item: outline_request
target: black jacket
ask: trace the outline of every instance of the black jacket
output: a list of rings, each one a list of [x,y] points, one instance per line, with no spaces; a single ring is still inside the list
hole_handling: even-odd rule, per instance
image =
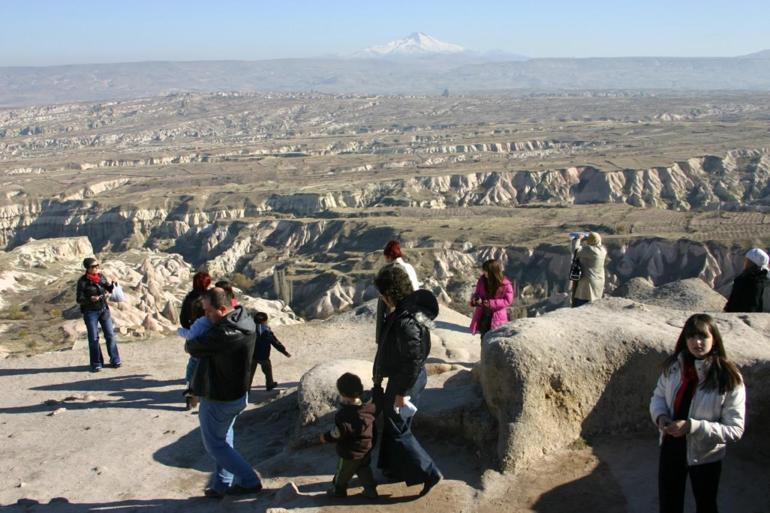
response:
[[[241,306],[237,306],[216,325],[203,335],[186,342],[185,349],[190,355],[200,359],[193,378],[192,388],[194,393],[214,401],[231,401],[240,398],[249,390],[251,377],[250,367],[255,345],[256,327],[252,317]]]
[[[404,298],[388,316],[383,327],[374,366],[374,380],[377,385],[383,377],[389,377],[389,387],[392,387],[397,395],[404,395],[414,384],[430,352],[431,347],[430,332],[431,321],[438,315],[439,307],[436,298],[430,291],[421,289]]]
[[[269,359],[271,351],[271,346],[276,348],[280,352],[286,356],[287,351],[283,344],[279,341],[273,332],[269,327],[266,326],[262,328],[257,327],[257,334],[254,356],[254,360],[261,361]]]
[[[768,279],[768,274],[766,270],[758,268],[752,268],[744,271],[735,278],[732,290],[724,309],[725,312],[762,312],[764,307],[763,302],[763,295]]]
[[[100,311],[108,307],[106,298],[107,292],[112,292],[114,284],[107,281],[104,276],[100,274],[100,283],[97,285],[90,281],[84,273],[79,279],[77,283],[76,296],[76,300],[80,307],[81,312],[90,311]],[[95,302],[91,301],[91,296],[100,296],[99,300]]]
[[[189,329],[195,319],[192,318],[192,306],[195,301],[202,297],[205,291],[197,289],[192,289],[185,297],[182,303],[180,315],[180,324],[184,329]]]
[[[335,416],[335,429],[324,434],[324,440],[329,443],[336,442],[336,452],[342,459],[362,459],[372,448],[376,437],[375,418],[375,405],[371,402],[360,405],[341,405]]]

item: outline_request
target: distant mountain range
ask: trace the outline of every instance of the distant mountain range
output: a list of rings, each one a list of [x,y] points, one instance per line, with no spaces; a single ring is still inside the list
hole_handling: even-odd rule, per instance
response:
[[[443,42],[418,31],[403,39],[372,47],[347,57],[242,61],[151,62],[33,67],[0,67],[0,107],[84,101],[96,101],[153,96],[182,92],[240,91],[245,92],[308,92],[371,94],[439,94],[446,89],[453,93],[513,90],[553,91],[558,90],[739,90],[770,91],[770,49],[733,58],[641,57],[617,58],[544,58],[528,59],[523,56],[497,52],[485,54],[469,51],[458,45]]]

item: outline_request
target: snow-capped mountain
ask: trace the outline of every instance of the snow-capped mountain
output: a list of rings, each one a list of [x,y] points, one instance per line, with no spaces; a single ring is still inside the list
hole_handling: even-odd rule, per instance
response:
[[[430,36],[421,32],[416,32],[402,39],[392,41],[383,45],[370,47],[360,52],[357,52],[356,56],[365,57],[398,57],[460,54],[465,52],[464,48],[458,45],[444,42]]]

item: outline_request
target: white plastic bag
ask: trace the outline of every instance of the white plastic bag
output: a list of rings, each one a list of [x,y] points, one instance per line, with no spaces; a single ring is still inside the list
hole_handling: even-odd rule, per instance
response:
[[[113,287],[110,297],[112,301],[117,302],[122,302],[125,300],[125,296],[121,286],[117,284],[116,283]]]
[[[404,406],[399,408],[398,406],[394,407],[397,414],[399,414],[404,421],[408,420],[411,417],[417,412],[417,408],[410,400],[410,396],[404,396]]]

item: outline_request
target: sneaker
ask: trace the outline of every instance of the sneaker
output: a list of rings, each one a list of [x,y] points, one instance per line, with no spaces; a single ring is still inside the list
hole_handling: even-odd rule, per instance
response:
[[[273,390],[274,389],[278,386],[278,384],[277,382],[273,382],[271,383],[266,385],[266,390],[269,391]]]
[[[110,367],[114,369],[117,369],[121,367],[122,366],[122,362],[118,362],[114,363],[115,362],[111,363],[110,362],[109,367]]]
[[[98,367],[91,367],[90,370],[91,373],[96,373],[101,371],[102,367],[100,366]]]
[[[262,484],[258,483],[255,487],[243,487],[237,484],[232,486],[227,489],[227,495],[243,495],[256,494],[260,492],[263,488]]]
[[[435,486],[443,479],[443,475],[438,471],[433,474],[424,482],[423,489],[420,491],[419,496],[424,496]]]
[[[212,488],[206,488],[204,491],[204,495],[206,498],[215,499],[223,499],[225,495],[225,494],[216,490]]]
[[[343,497],[347,497],[347,489],[339,489],[335,486],[331,486],[330,488],[326,490],[326,495],[328,496],[341,498]]]
[[[374,500],[379,498],[379,495],[376,488],[364,488],[363,492],[360,494],[369,499],[370,499]]]

